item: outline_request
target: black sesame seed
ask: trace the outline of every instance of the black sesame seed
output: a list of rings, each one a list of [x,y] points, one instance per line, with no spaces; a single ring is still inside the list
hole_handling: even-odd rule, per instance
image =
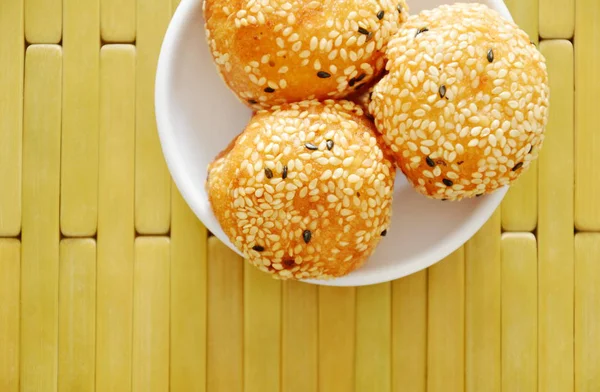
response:
[[[443,185],[449,186],[447,187],[453,186],[454,182],[450,180],[445,178],[441,181],[445,184]]]
[[[334,144],[333,140],[329,139],[326,141],[326,145],[328,150],[332,150],[333,146],[334,148]]]
[[[356,91],[361,89],[366,83],[362,83],[362,84],[357,85],[355,88]]]
[[[288,174],[288,169],[287,165],[283,167],[282,178],[282,179],[286,179]]]
[[[305,147],[308,149],[313,151],[318,149],[318,147],[311,143],[307,143],[306,142]]]
[[[361,82],[367,75],[364,73],[363,73],[357,77],[356,80],[357,82]]]
[[[317,74],[318,77],[320,78],[327,79],[325,78],[330,78],[331,76],[332,75],[324,71],[319,71]]]
[[[489,49],[489,51],[487,53],[487,59],[490,63],[494,61],[494,56],[493,49]]]
[[[434,161],[428,156],[426,158],[426,162],[428,166],[433,167],[437,166],[436,165]]]
[[[377,17],[380,21],[381,20],[384,18],[385,12],[386,11],[382,10],[377,13]]]
[[[426,27],[423,28],[419,29],[418,29],[415,35],[416,38],[419,34],[429,31],[430,30]]]
[[[459,165],[461,165],[465,162],[463,161],[458,161],[457,164]]]
[[[247,103],[251,104],[255,104],[259,103],[255,100],[251,99],[247,101],[249,102]]]
[[[295,260],[293,259],[286,259],[282,261],[284,267],[289,268],[293,267],[295,264]]]
[[[264,247],[259,245],[255,245],[252,249],[255,251],[259,252],[263,252],[265,249]]]
[[[533,145],[531,145],[529,150],[528,153],[528,154],[532,152],[533,148]]]
[[[265,176],[269,179],[273,178],[273,173],[270,168],[265,168],[264,173],[265,171]]]
[[[307,244],[311,241],[312,235],[311,231],[309,230],[305,230],[303,233],[303,239],[306,244]]]
[[[381,236],[385,237],[387,234],[387,229],[386,229],[381,232]]]
[[[397,7],[397,11],[400,13],[402,13],[402,9],[403,11],[402,6],[403,5],[398,5]]]
[[[447,86],[443,85],[439,88],[439,92],[440,98],[444,98],[446,94],[446,87]]]
[[[482,194],[477,194],[476,197],[480,197],[484,195]]]
[[[350,79],[348,83],[349,85],[349,87],[354,87],[357,81],[355,78],[351,78],[353,79]]]
[[[371,33],[368,30],[362,27],[359,27],[358,30],[359,33],[364,35],[368,35]]]
[[[514,172],[518,170],[523,167],[523,162],[520,162],[516,164],[512,169],[513,173]]]
[[[275,91],[276,90],[270,87],[268,87],[264,89],[264,92],[269,93],[274,93]]]

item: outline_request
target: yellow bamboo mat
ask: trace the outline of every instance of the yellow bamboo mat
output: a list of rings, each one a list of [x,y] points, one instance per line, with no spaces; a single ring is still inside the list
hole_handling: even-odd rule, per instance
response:
[[[472,240],[445,260],[428,269],[398,281],[362,288],[333,288],[275,281],[246,264],[206,231],[190,211],[172,183],[160,152],[153,111],[153,81],[161,40],[178,0],[0,0],[0,392],[95,391],[399,392],[600,391],[600,131],[595,118],[600,112],[600,0],[506,0],[517,22],[528,32],[547,58],[551,85],[551,116],[544,150],[535,167],[511,190],[502,207]]]

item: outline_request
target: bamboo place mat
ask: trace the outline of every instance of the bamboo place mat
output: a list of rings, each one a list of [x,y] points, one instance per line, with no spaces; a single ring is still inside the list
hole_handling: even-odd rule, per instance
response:
[[[244,391],[325,392],[350,391],[389,392],[600,391],[600,130],[595,119],[600,113],[600,0],[509,0],[515,20],[531,35],[547,58],[551,85],[551,115],[545,147],[536,166],[513,187],[501,208],[470,242],[434,267],[395,282],[360,288],[332,288],[276,281],[247,265],[207,232],[190,211],[172,184],[160,151],[153,110],[153,83],[161,39],[178,0],[27,0],[0,0],[0,391]]]

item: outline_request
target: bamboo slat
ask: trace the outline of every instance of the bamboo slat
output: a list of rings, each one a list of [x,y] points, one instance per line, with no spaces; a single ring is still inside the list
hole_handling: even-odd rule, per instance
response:
[[[133,321],[133,343],[132,392],[165,392],[169,390],[169,321],[170,273],[169,269],[170,243],[169,239],[165,237],[139,237],[135,242]]]
[[[384,392],[391,391],[391,283],[382,283],[374,285],[356,288],[356,392],[362,391],[366,392],[374,390]]]
[[[540,36],[544,39],[569,39],[573,37],[575,20],[575,0],[539,0],[539,30]]]
[[[60,242],[59,303],[58,391],[91,391],[95,390],[96,306],[96,242],[92,239],[65,239]]]
[[[206,359],[207,277],[207,231],[185,203],[175,186],[173,186],[172,203],[171,256],[171,262],[170,347],[170,391],[184,391],[194,392],[206,390]]]
[[[99,82],[99,0],[63,0],[64,13],[63,36],[63,83],[61,167],[61,230],[64,235],[75,237],[92,236],[96,233],[97,225],[98,172]]]
[[[0,236],[17,236],[21,230],[21,204],[22,150],[23,118],[23,82],[24,48],[23,5],[22,0],[0,1],[0,63],[2,67],[0,74],[0,215]]]
[[[575,344],[575,391],[591,391],[600,390],[600,374],[598,370],[600,366],[600,352],[598,348],[600,344],[600,319],[598,311],[600,307],[600,233],[578,233],[575,238],[575,334],[574,338]]]
[[[355,382],[355,352],[356,288],[319,287],[319,324],[318,328],[319,338],[318,363],[319,391],[341,392],[354,390]]]
[[[281,281],[276,280],[253,266],[249,262],[244,262],[244,392],[264,392],[279,391],[280,385],[281,363],[280,359],[281,345],[281,297],[282,289]]]
[[[135,157],[136,161],[135,170],[135,226],[138,233],[143,234],[160,235],[168,233],[170,226],[170,209],[171,205],[170,196],[171,180],[162,153],[158,137],[154,107],[154,84],[157,61],[164,33],[167,27],[171,14],[171,7],[170,0],[145,0],[137,2],[137,31],[136,46],[137,50],[136,89],[136,138]]]
[[[20,313],[20,253],[21,249],[20,242],[15,239],[0,239],[0,353],[0,390],[7,392],[17,392],[19,389],[19,347]]]
[[[452,254],[429,269],[428,282],[428,350],[427,390],[431,392],[455,392],[463,391],[465,387],[464,373],[465,365],[465,335],[465,276],[464,249],[460,248]]]
[[[502,236],[502,390],[507,392],[518,391],[529,391],[534,392],[538,390],[538,350],[537,331],[538,327],[537,316],[537,275],[536,242],[532,233],[507,233]]]
[[[207,390],[211,392],[242,392],[244,379],[243,375],[244,337],[244,260],[215,237],[209,237],[208,242],[208,303],[207,348]]]
[[[573,128],[573,45],[567,40],[549,40],[541,42],[540,49],[547,59],[551,90],[550,101],[550,115],[544,146],[539,159],[539,218],[537,236],[539,252],[538,259],[539,327],[538,335],[539,345],[539,389],[545,391],[568,391],[573,389],[573,290],[573,276],[574,272],[573,259]]]
[[[62,0],[24,0],[25,38],[29,44],[59,44],[62,37]],[[9,3],[7,0],[5,3]]]
[[[501,244],[500,240],[501,230],[501,215],[499,209],[480,230],[465,246],[465,294],[466,298],[465,311],[466,318],[465,322],[466,344],[465,351],[466,391],[476,391],[499,392],[501,388]]]
[[[283,283],[282,324],[282,392],[316,392],[318,388],[318,356],[317,352],[318,344],[318,290],[316,286],[294,281],[287,281]]]
[[[55,45],[32,45],[27,49],[25,65],[23,156],[23,205],[28,207],[23,209],[21,274],[20,389],[24,392],[36,392],[55,391],[57,387],[58,323],[59,225],[60,151],[61,121],[62,49]]]
[[[100,105],[98,215],[97,246],[98,250],[97,275],[97,311],[96,392],[131,391],[132,349],[133,274],[134,254],[134,218],[133,214],[134,198],[134,179],[135,95],[135,47],[130,45],[105,45],[100,51]]]
[[[100,0],[100,28],[102,40],[109,43],[134,43],[136,36],[136,0]]]
[[[575,218],[575,226],[582,231],[600,231],[600,184],[597,180],[600,176],[600,134],[597,130],[596,117],[598,113],[597,94],[600,87],[600,74],[597,67],[600,62],[600,46],[596,44],[600,41],[600,24],[596,23],[600,18],[600,2],[593,0],[576,0],[576,21],[575,34],[577,38],[574,50],[575,74]]]
[[[427,326],[428,278],[427,269],[393,282],[392,283],[392,391],[397,392],[408,390],[416,392],[426,392],[427,354]]]

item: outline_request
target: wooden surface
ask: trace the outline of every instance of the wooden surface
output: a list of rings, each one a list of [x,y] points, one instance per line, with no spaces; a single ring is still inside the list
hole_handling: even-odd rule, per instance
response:
[[[60,238],[59,225],[61,105],[62,77],[62,48],[56,45],[33,45],[28,47],[26,54],[25,73],[23,148],[23,165],[22,202],[25,207],[22,211],[22,226],[20,322],[20,386],[22,391],[32,391],[47,390],[48,386],[56,387],[58,376],[58,342],[59,258],[59,246]]]
[[[571,42],[564,40],[550,40],[541,42],[540,49],[547,59],[552,94],[550,100],[553,110],[550,115],[545,146],[539,158],[539,193],[546,196],[539,199],[539,211],[537,235],[538,243],[538,292],[539,298],[538,323],[540,391],[561,391],[567,389],[572,383],[572,378],[574,362],[573,358],[572,339],[574,331],[572,317],[574,309],[573,294],[573,208],[557,208],[557,206],[573,206],[573,171],[574,167],[573,150],[573,48]]]
[[[60,244],[59,291],[59,349],[58,390],[63,391],[86,390],[93,390],[95,385],[96,328],[96,242],[92,239],[63,239]]]
[[[13,1],[9,2],[1,1],[0,6],[0,61],[2,67],[0,74],[0,199],[0,236],[17,236],[21,230],[21,189],[22,167],[23,87],[24,44],[23,37],[23,6],[22,1]]]
[[[99,0],[63,0],[63,88],[61,166],[61,230],[64,236],[76,237],[93,236],[96,232],[97,225],[98,173],[99,74]]]
[[[538,385],[538,378],[542,376],[542,372],[538,370],[538,349],[539,343],[537,338],[538,328],[537,305],[538,305],[536,255],[536,244],[535,237],[530,233],[505,233],[502,238],[502,265],[501,269],[502,291],[502,320],[501,324],[502,332],[502,391],[545,391],[550,389],[542,387],[542,382]]]
[[[154,84],[156,67],[163,35],[166,30],[171,14],[171,7],[170,0],[146,0],[137,2],[136,82],[135,185],[135,228],[138,233],[143,234],[163,235],[169,233],[170,223],[170,208],[171,182],[159,143],[154,112]]]
[[[515,18],[547,58],[551,89],[551,108],[544,149],[536,166],[512,189],[502,206],[470,241],[439,264],[403,279],[370,287],[334,288],[275,281],[254,269],[206,231],[187,206],[169,177],[157,139],[153,101],[155,68],[162,37],[179,0],[0,0],[0,297],[0,391],[138,391],[425,392],[600,391],[600,138],[597,127],[600,50],[600,3],[596,0],[506,0]]]
[[[574,48],[575,76],[575,99],[577,103],[575,107],[575,152],[575,224],[578,229],[584,231],[600,231],[600,183],[596,180],[600,179],[600,134],[593,119],[597,113],[596,97],[597,89],[600,84],[600,75],[597,66],[600,60],[600,48],[597,44],[600,40],[600,24],[594,23],[600,19],[600,4],[595,0],[578,0],[576,8],[576,21],[575,32],[577,42]]]
[[[135,47],[128,45],[104,45],[100,52],[100,104],[99,145],[98,224],[97,232],[96,363],[96,391],[128,391],[131,387],[131,375],[134,239],[134,188],[135,88]]]
[[[600,374],[597,367],[600,362],[600,350],[597,349],[600,344],[600,316],[598,312],[600,305],[600,233],[578,233],[575,238],[575,297],[576,305],[574,326],[577,332],[575,336],[575,383],[577,391],[589,391],[600,390]]]
[[[501,272],[501,240],[500,215],[497,211],[486,224],[465,246],[465,349],[466,353],[465,374],[467,391],[486,391],[493,392],[501,390],[501,286],[502,277]]]

